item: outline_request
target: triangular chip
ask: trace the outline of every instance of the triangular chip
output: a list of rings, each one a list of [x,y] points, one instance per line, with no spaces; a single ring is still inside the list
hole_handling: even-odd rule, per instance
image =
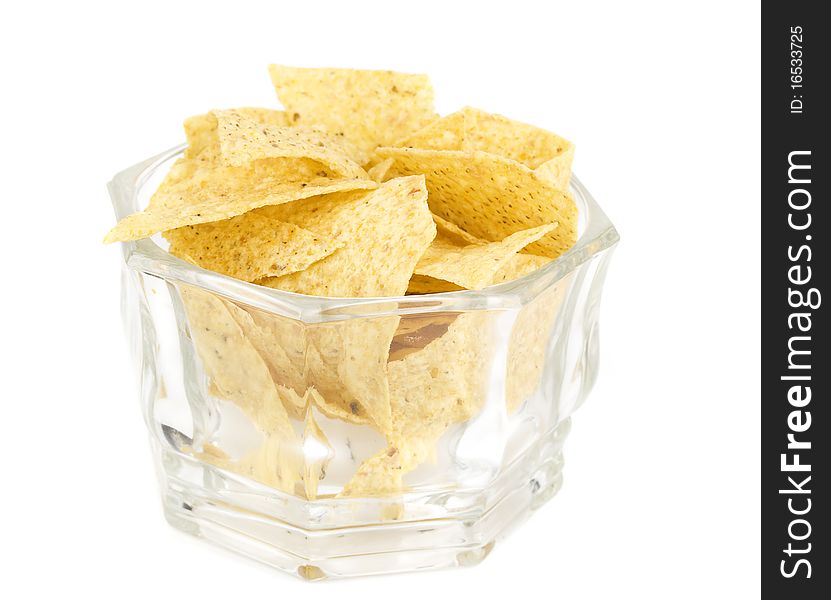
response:
[[[266,277],[284,275],[305,269],[311,264],[331,254],[342,245],[328,240],[322,236],[291,224],[250,212],[226,220],[185,227],[165,232],[164,237],[170,241],[170,253],[180,257],[185,255],[201,267],[249,282]]]
[[[477,244],[484,244],[488,243],[487,241],[472,235],[468,233],[453,223],[439,216],[434,214],[433,219],[437,226],[438,233],[446,238],[453,243],[462,246]]]
[[[267,205],[274,205],[346,190],[369,189],[377,187],[377,183],[364,179],[332,179],[325,176],[330,174],[322,170],[323,176],[315,178],[309,177],[309,173],[320,167],[313,161],[302,159],[279,159],[265,161],[252,167],[213,167],[201,162],[187,159],[177,164],[179,176],[165,180],[155,193],[145,211],[124,217],[105,237],[105,243],[140,239],[161,231],[227,219]]]
[[[219,142],[217,134],[217,119],[214,111],[205,114],[193,116],[185,120],[184,127],[189,147],[185,150],[185,158],[214,161],[218,158],[219,150]],[[272,109],[252,107],[240,107],[232,110],[235,112],[262,125],[286,127],[293,125],[292,119],[286,112]]]
[[[514,412],[540,384],[549,354],[546,349],[552,335],[568,335],[569,323],[564,323],[562,330],[555,327],[555,320],[562,315],[564,301],[573,281],[573,272],[546,289],[519,311],[510,335],[506,375],[506,405],[509,413]]]
[[[573,157],[574,144],[553,133],[532,125],[510,119],[501,115],[489,113],[478,109],[468,107],[462,110],[465,114],[464,150],[479,150],[495,154],[518,161],[533,169],[554,158],[567,153]]]
[[[343,497],[362,496],[374,496],[401,493],[403,472],[401,461],[401,454],[395,447],[385,448],[362,463],[353,477],[343,488],[339,496]]]
[[[465,122],[465,114],[462,110],[435,120],[408,136],[391,144],[397,147],[407,147],[442,150],[464,150]]]
[[[306,334],[306,325],[299,321],[274,313],[247,308],[232,312],[232,316],[238,324],[246,337],[267,364],[272,379],[278,386],[278,391],[288,412],[295,417],[299,416],[302,407],[297,398],[304,395],[308,387],[305,371],[307,349]],[[291,390],[293,394],[280,390]]]
[[[331,419],[338,420],[348,423],[360,425],[373,425],[369,417],[362,413],[360,405],[356,403],[352,406],[344,407],[337,397],[330,401],[325,399],[316,388],[308,388],[313,402],[323,415]],[[312,347],[309,354],[320,354]],[[309,361],[320,360],[319,358],[312,357]]]
[[[435,339],[445,334],[449,326],[458,315],[454,313],[429,313],[422,315],[408,315],[402,316],[390,346],[389,362],[400,360],[406,356],[423,348]]]
[[[468,312],[457,316],[445,333],[421,349],[388,364],[392,428],[387,437],[388,441],[387,458],[381,453],[367,459],[359,467],[354,477],[345,487],[341,495],[371,494],[373,488],[387,494],[401,489],[403,476],[433,455],[438,441],[451,424],[467,420],[479,412],[489,390],[488,372],[492,367],[488,359],[493,355],[494,338],[488,329],[492,320],[488,312]]]
[[[297,118],[297,124],[321,126],[331,134],[342,135],[365,153],[367,159],[373,148],[390,144],[419,129],[435,118],[433,106],[433,91],[427,76],[383,71],[320,68],[312,69],[270,65],[270,75],[280,101],[288,113]]]
[[[184,128],[188,145],[184,152],[184,156],[186,159],[207,161],[210,162],[217,160],[219,149],[216,134],[216,118],[212,113],[191,116],[184,121]]]
[[[388,158],[377,163],[367,170],[369,178],[378,183],[382,183],[386,180],[390,168],[393,164],[395,160]]]
[[[450,292],[465,290],[464,288],[450,282],[427,276],[417,274],[413,274],[408,284],[406,295],[415,295]]]
[[[552,182],[555,187],[564,191],[569,189],[571,177],[571,167],[574,156],[574,146],[568,148],[562,153],[543,163],[534,170],[537,176],[541,178]]]
[[[283,127],[262,124],[234,110],[212,111],[217,121],[217,135],[219,146],[220,161],[229,166],[242,166],[257,160],[276,158],[303,158],[313,160],[320,163],[337,175],[348,178],[368,178],[366,172],[348,156],[348,151],[337,137],[312,128],[303,126]]]
[[[436,229],[427,205],[427,192],[422,175],[393,179],[380,185],[377,190],[316,198],[286,206],[271,206],[262,213],[312,230],[336,242],[345,242],[345,246],[303,271],[282,277],[265,279],[259,282],[266,286],[309,295],[347,297],[399,296],[404,294],[416,263],[435,237]]]
[[[524,276],[542,267],[551,262],[551,259],[544,257],[528,254],[519,253],[515,255],[500,268],[493,278],[492,285],[494,285],[514,280]]]
[[[188,286],[180,286],[180,293],[186,312],[192,340],[206,373],[223,398],[237,405],[262,432],[289,436],[293,434],[289,419],[264,361],[244,335],[238,324],[232,317],[232,311],[240,311],[239,307],[209,292]]]
[[[510,159],[479,151],[466,152],[416,149],[412,148],[378,148],[378,156],[395,158],[396,162],[393,168],[405,175],[422,173],[426,176],[430,209],[437,215],[454,223],[472,235],[491,241],[499,241],[516,232],[533,227],[558,222],[559,226],[528,247],[530,253],[554,258],[572,246],[576,242],[577,210],[572,199],[549,182],[541,179],[529,167]]]
[[[575,146],[569,141],[549,131],[496,114],[489,113],[472,107],[466,107],[461,110],[436,120],[409,136],[396,142],[393,146],[441,150],[477,150],[499,155],[519,162],[535,170],[538,176],[549,181],[556,187],[564,191],[568,189]]]
[[[306,379],[309,385],[318,391],[323,401],[321,408],[325,413],[349,415],[348,421],[374,424],[380,432],[390,431],[390,412],[387,367],[390,346],[398,324],[399,317],[389,317],[353,319],[317,324],[307,329]],[[327,407],[333,407],[331,413],[327,413]]]
[[[511,234],[503,240],[482,245],[476,244],[460,247],[444,237],[437,237],[416,265],[415,273],[444,280],[469,289],[481,289],[492,284],[497,273],[523,248],[554,229],[557,224],[549,224]]]
[[[313,325],[308,325],[280,315],[249,308],[232,311],[232,316],[267,365],[272,379],[277,385],[278,394],[289,414],[299,418],[306,414],[308,401],[313,403],[328,417],[351,423],[374,425],[381,429],[388,426],[390,412],[386,371],[387,356],[398,318],[394,317],[342,321]]]

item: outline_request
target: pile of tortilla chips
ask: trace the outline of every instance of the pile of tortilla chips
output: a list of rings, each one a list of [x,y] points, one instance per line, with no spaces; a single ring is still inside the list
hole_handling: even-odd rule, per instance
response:
[[[576,241],[577,211],[567,191],[574,149],[570,142],[542,129],[469,107],[441,118],[434,113],[432,88],[427,76],[381,71],[294,68],[272,65],[269,72],[284,110],[245,108],[214,111],[185,120],[188,147],[143,211],[121,220],[106,237],[107,242],[134,240],[161,232],[170,243],[170,253],[208,269],[249,282],[308,295],[353,297],[392,296],[482,288],[523,276],[561,254]]]
[[[381,297],[481,289],[521,277],[554,260],[577,241],[577,209],[568,191],[574,145],[551,132],[470,107],[440,118],[434,111],[432,86],[426,76],[383,71],[291,68],[271,64],[270,75],[283,109],[243,108],[214,111],[185,120],[188,147],[156,191],[145,210],[122,219],[106,236],[105,242],[134,240],[160,233],[169,243],[170,253],[203,268],[258,285],[306,295],[336,297]],[[347,320],[309,325],[241,306],[197,288],[182,286],[181,294],[193,340],[215,395],[238,406],[265,435],[262,448],[234,462],[217,451],[203,456],[275,487],[314,498],[326,465],[311,465],[301,450],[308,443],[331,448],[316,418],[324,417],[372,427],[383,435],[388,445],[362,463],[342,495],[382,494],[401,490],[403,475],[428,458],[438,439],[450,425],[474,416],[493,390],[486,389],[493,345],[487,332],[495,326],[488,313],[442,313]],[[514,410],[538,376],[547,335],[538,324],[550,325],[558,308],[549,303],[518,322],[510,343],[517,355],[501,368],[524,368],[521,386],[508,376],[507,409]],[[290,419],[304,419],[304,434],[297,434]]]

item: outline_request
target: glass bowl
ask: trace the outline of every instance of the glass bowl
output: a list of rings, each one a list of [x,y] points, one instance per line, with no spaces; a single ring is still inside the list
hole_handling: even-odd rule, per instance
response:
[[[157,468],[166,518],[173,526],[308,580],[477,564],[505,534],[560,489],[563,468],[562,449],[572,415],[595,382],[598,360],[598,313],[603,279],[619,234],[576,176],[570,186],[581,217],[577,244],[552,263],[520,279],[481,290],[378,298],[345,299],[305,296],[254,285],[196,267],[169,254],[161,236],[123,243],[122,310],[132,357],[137,368],[141,403]],[[108,186],[118,219],[143,208],[174,160],[182,154],[182,145],[117,174]]]

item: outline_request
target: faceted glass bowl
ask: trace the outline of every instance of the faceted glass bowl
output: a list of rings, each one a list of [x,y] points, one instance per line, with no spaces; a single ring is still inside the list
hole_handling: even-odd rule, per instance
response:
[[[562,448],[572,414],[593,386],[598,364],[598,312],[603,280],[618,233],[578,179],[572,178],[571,191],[580,213],[577,245],[547,266],[520,279],[481,290],[397,297],[348,299],[305,296],[254,285],[196,267],[169,254],[161,236],[123,244],[122,309],[128,341],[139,376],[140,397],[157,467],[166,518],[176,527],[308,580],[477,564],[506,532],[556,493],[561,484]],[[142,209],[183,147],[178,147],[117,174],[108,187],[118,219]],[[401,439],[386,435],[397,426]]]

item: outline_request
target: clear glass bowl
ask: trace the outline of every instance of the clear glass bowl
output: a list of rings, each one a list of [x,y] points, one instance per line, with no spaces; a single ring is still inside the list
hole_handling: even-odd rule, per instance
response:
[[[547,266],[518,280],[481,290],[386,298],[342,299],[305,296],[253,285],[193,266],[169,254],[161,236],[123,244],[122,311],[133,359],[138,369],[141,402],[156,462],[166,517],[173,526],[309,580],[476,564],[487,555],[501,536],[559,491],[563,462],[561,451],[572,414],[595,382],[598,359],[598,312],[603,280],[618,233],[584,187],[573,177],[571,190],[580,212],[578,244]],[[178,147],[117,174],[108,187],[118,219],[143,208],[182,148]],[[385,437],[392,429],[404,434],[391,443]]]

